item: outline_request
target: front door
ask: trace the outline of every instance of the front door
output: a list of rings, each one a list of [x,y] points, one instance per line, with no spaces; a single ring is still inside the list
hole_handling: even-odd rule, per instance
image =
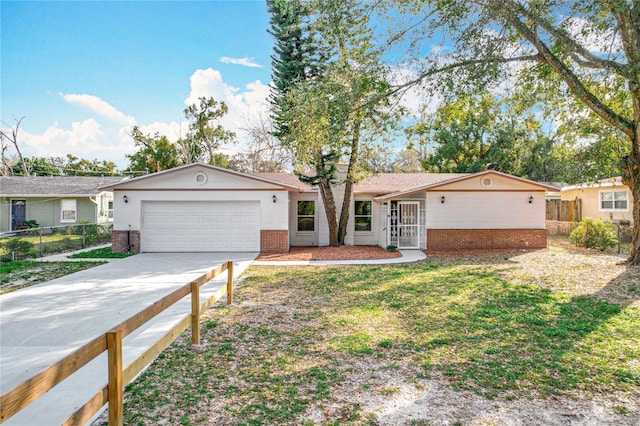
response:
[[[11,224],[11,230],[15,230],[17,225],[22,222],[26,221],[26,200],[12,200],[11,205],[11,215],[12,219]]]
[[[398,201],[398,248],[405,249],[419,249],[420,212],[419,207],[419,202],[415,201]]]

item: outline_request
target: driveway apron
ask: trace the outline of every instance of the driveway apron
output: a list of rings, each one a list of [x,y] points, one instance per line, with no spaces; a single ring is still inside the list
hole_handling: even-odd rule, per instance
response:
[[[173,291],[228,260],[234,260],[234,278],[238,277],[252,262],[259,253],[143,253],[0,296],[0,393],[5,393],[47,367],[55,363],[74,350],[129,318]],[[4,425],[59,425],[107,383],[107,370],[106,353],[98,357],[4,423]],[[123,340],[123,366],[127,365],[158,339],[190,311],[190,297],[187,296]],[[201,302],[226,284],[226,271],[217,278],[201,287]]]

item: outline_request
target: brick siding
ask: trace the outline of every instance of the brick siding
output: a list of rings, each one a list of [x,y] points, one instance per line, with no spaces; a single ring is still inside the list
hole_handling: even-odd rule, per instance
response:
[[[510,249],[539,249],[547,247],[547,234],[546,229],[427,229],[427,250],[445,250]]]
[[[112,230],[111,234],[112,252],[117,253],[127,253],[127,235],[130,231],[130,245],[131,243],[130,252],[133,253],[140,253],[140,235],[139,231],[135,230],[128,231],[116,230]]]
[[[289,252],[289,238],[287,230],[260,230],[260,245],[261,253],[285,253]]]

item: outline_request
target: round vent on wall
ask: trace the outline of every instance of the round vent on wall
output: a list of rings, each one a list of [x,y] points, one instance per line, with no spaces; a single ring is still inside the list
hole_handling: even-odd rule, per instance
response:
[[[487,187],[491,186],[492,182],[492,179],[489,177],[482,177],[481,180],[481,184],[483,187]]]
[[[200,185],[204,185],[207,181],[207,179],[208,179],[206,174],[202,172],[200,172],[195,175],[195,180],[196,184]]]

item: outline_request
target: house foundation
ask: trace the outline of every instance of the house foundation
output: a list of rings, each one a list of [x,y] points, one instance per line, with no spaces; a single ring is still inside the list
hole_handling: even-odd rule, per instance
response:
[[[289,239],[288,230],[260,230],[260,249],[261,253],[285,253],[289,252]]]
[[[427,229],[427,249],[435,251],[458,250],[503,249],[542,249],[547,247],[547,233],[546,229]]]
[[[112,252],[117,253],[134,253],[136,254],[140,252],[140,232],[137,230],[112,230],[111,234]]]

